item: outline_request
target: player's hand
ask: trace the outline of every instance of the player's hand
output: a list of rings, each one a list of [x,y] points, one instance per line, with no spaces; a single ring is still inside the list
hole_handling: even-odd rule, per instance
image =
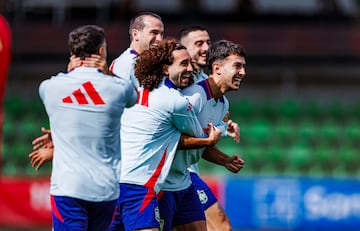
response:
[[[41,136],[36,138],[32,141],[33,149],[34,150],[41,148],[51,148],[55,147],[53,145],[51,134],[51,130],[47,129],[46,130],[43,126],[41,129],[41,131],[44,135]]]
[[[237,123],[233,122],[232,120],[228,120],[227,123],[228,123],[227,134],[232,137],[233,137],[234,141],[237,143],[241,142],[240,141],[240,129]]]
[[[224,122],[228,122],[229,118],[229,112],[228,110],[223,119]]]
[[[87,57],[83,60],[80,59],[80,58],[73,55],[70,58],[67,69],[70,71],[77,67],[83,66],[88,67],[92,67],[96,68],[100,70],[104,73],[109,75],[113,75],[112,74],[109,70],[107,64],[106,59],[97,54],[93,54],[89,57]]]
[[[215,126],[211,123],[209,123],[208,126],[207,132],[209,140],[210,140],[210,146],[214,145],[218,142],[221,137],[222,131]]]
[[[53,149],[47,148],[41,148],[29,154],[30,162],[32,166],[33,167],[38,171],[42,166],[45,163],[52,160],[53,156]]]
[[[245,163],[245,161],[238,155],[236,154],[230,157],[229,157],[225,164],[225,168],[234,173],[238,173],[243,167]]]
[[[73,70],[74,68],[79,67],[82,65],[82,60],[78,57],[77,57],[74,55],[73,54],[70,58],[67,68],[68,73],[69,72]]]
[[[85,60],[82,61],[82,65],[88,67],[94,67],[100,70],[104,73],[107,74],[112,75],[108,68],[106,59],[100,56],[101,55],[92,54],[91,57],[86,57]]]

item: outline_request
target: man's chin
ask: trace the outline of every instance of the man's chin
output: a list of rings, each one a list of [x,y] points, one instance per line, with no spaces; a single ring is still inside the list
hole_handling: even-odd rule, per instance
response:
[[[204,61],[200,61],[197,63],[200,68],[204,68],[206,65],[206,60],[202,60]]]
[[[188,80],[184,81],[183,80],[181,86],[182,84],[182,88],[184,88],[190,85],[190,81]]]

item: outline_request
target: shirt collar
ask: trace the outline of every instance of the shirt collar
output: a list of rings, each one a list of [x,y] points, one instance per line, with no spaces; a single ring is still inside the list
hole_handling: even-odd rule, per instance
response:
[[[213,98],[214,98],[212,93],[211,90],[210,85],[208,79],[206,79],[204,80],[199,82],[198,85],[200,85],[204,90],[207,96],[207,100],[209,100]],[[224,103],[224,98],[222,95],[219,99],[220,102]]]
[[[134,49],[130,49],[130,53],[134,55],[139,56],[139,53]]]
[[[170,80],[167,78],[165,78],[164,83],[167,87],[171,89],[172,88],[178,90],[179,90],[177,86]]]
[[[102,71],[94,67],[90,67],[80,66],[81,67],[77,67],[73,69],[70,71],[68,72],[75,72],[73,73],[80,72],[98,72],[102,73]]]

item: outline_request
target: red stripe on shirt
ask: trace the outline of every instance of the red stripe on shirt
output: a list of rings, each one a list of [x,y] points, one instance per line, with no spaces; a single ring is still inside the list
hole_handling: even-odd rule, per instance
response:
[[[207,90],[208,94],[209,92],[210,98],[214,98],[213,97],[211,90],[210,85],[208,81],[208,80],[205,81]]]
[[[110,66],[109,69],[110,72],[113,73],[113,69],[115,64],[115,62],[113,61]]]
[[[142,98],[141,105],[148,107],[148,103],[150,90],[148,89],[144,89],[143,92]]]
[[[148,188],[148,192],[145,196],[144,201],[140,209],[140,212],[144,210],[148,205],[150,203],[154,196],[156,196],[155,193],[154,188],[157,181],[159,177],[163,167],[164,166],[167,154],[167,147],[165,150],[158,166],[155,170],[153,174],[150,178],[145,184],[144,186]]]
[[[73,103],[73,102],[70,96],[68,96],[62,99],[64,100],[61,100],[65,103]]]
[[[80,89],[78,89],[74,91],[73,94],[75,98],[79,104],[88,104],[88,102],[85,97],[83,93],[82,93]]]
[[[147,182],[146,181],[145,187],[153,189],[159,177],[163,167],[164,166],[167,154],[167,147],[165,150],[158,166],[155,170],[153,174]]]
[[[90,81],[88,82],[83,83],[83,86],[85,90],[91,99],[94,103],[95,105],[104,104],[106,104],[105,103],[94,87]]]

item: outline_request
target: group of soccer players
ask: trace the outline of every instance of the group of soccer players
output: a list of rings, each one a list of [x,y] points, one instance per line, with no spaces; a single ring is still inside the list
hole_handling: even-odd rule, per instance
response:
[[[72,56],[67,74],[61,74],[43,82],[39,90],[49,116],[52,131],[42,130],[47,134],[34,140],[34,152],[29,155],[32,163],[38,170],[45,161],[53,159],[53,167],[51,179],[51,198],[54,230],[232,230],[229,220],[209,188],[200,178],[196,164],[201,157],[226,167],[229,171],[238,172],[245,163],[238,155],[228,156],[214,146],[221,135],[231,135],[235,142],[239,142],[239,128],[237,124],[228,119],[229,104],[224,95],[227,91],[238,89],[245,74],[245,53],[242,47],[229,41],[223,40],[210,44],[210,38],[206,29],[198,26],[191,26],[182,30],[179,43],[173,39],[163,39],[164,27],[160,16],[150,12],[144,12],[131,19],[129,30],[131,46],[113,61],[108,71],[106,63],[106,45],[105,38],[91,41],[84,45],[85,41],[77,40],[80,46],[71,50]],[[119,190],[110,187],[114,179],[119,180],[120,196],[116,203],[116,214],[110,216],[111,222],[104,218],[114,206],[114,197],[105,197],[118,194]],[[109,73],[116,75],[109,83],[120,87],[119,94],[107,89],[100,82],[108,78]],[[202,71],[205,66],[209,66],[209,77]],[[121,146],[121,157],[114,157]],[[78,37],[83,38],[89,35],[83,32]],[[137,100],[135,104],[133,92],[137,92]],[[57,103],[53,100],[61,99],[61,104]],[[111,178],[115,171],[119,176]],[[59,157],[66,152],[71,154]],[[68,194],[71,190],[77,193]],[[62,90],[61,84],[66,85]]]

